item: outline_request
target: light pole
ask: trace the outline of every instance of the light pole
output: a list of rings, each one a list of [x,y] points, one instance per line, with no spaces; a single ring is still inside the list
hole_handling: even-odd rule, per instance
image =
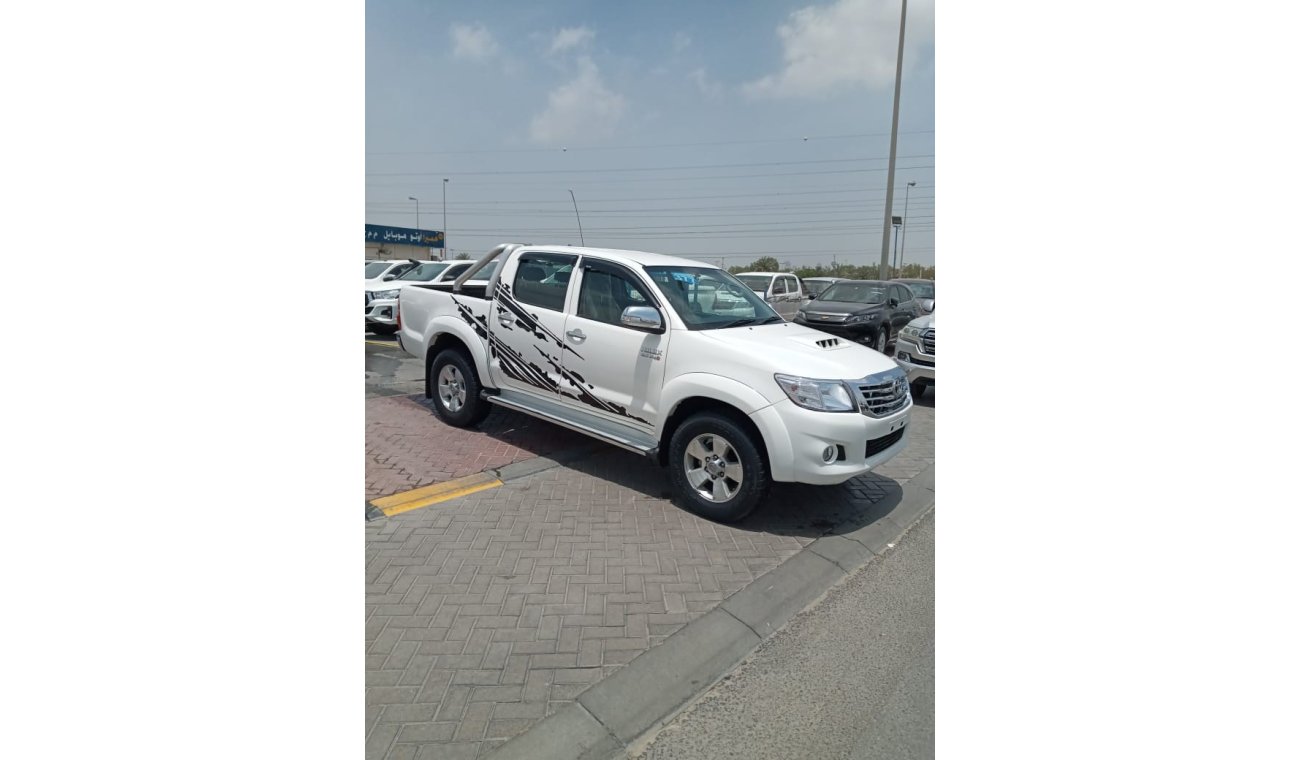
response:
[[[900,277],[901,275],[901,268],[903,261],[903,257],[905,254],[905,240],[906,234],[908,206],[910,199],[910,188],[916,185],[916,181],[909,181],[905,189],[905,212],[903,216],[902,238],[902,244],[900,252],[898,264],[900,269]]]
[[[448,252],[447,241],[446,207],[446,188],[450,178],[443,178],[443,246],[442,259],[446,260]]]
[[[417,231],[420,229],[419,214],[419,199],[412,196],[408,196],[408,200],[415,201],[416,207],[415,205],[416,211],[415,210],[416,218],[416,223],[415,227]]]
[[[907,0],[902,0],[902,7],[896,69],[896,76],[893,105],[893,113],[884,216],[884,222],[882,234],[882,249],[880,261],[880,278],[885,280],[885,273],[889,263],[889,247],[890,227],[895,169],[896,150],[903,53]]]
[[[580,232],[580,241],[585,248],[585,238],[583,235],[579,212],[575,197],[573,192],[570,188],[568,191],[570,194],[574,207]]]

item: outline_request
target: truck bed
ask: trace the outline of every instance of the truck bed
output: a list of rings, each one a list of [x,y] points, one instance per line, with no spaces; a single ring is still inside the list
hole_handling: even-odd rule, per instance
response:
[[[460,293],[462,295],[475,298],[487,298],[487,293],[488,283],[478,282],[467,282],[462,287]],[[447,282],[442,283],[426,284],[414,284],[410,286],[427,290],[434,290],[449,293],[451,293],[455,283]]]

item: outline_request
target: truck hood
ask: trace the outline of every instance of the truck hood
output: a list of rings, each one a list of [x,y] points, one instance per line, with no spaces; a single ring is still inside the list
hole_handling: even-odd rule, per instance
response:
[[[915,319],[909,322],[909,326],[924,329],[934,328],[934,315],[930,314]]]
[[[715,346],[719,359],[744,365],[767,374],[782,373],[820,379],[855,379],[898,367],[894,360],[867,347],[833,335],[792,323],[698,331],[698,335]]]

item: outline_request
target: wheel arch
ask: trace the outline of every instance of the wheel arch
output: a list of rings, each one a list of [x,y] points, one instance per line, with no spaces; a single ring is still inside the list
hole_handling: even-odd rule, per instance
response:
[[[425,398],[433,398],[433,390],[430,375],[433,362],[437,355],[444,350],[450,349],[459,350],[469,358],[477,373],[479,384],[484,387],[491,387],[486,352],[481,339],[466,324],[448,320],[434,326],[435,332],[431,337],[425,355],[424,373],[425,377]]]

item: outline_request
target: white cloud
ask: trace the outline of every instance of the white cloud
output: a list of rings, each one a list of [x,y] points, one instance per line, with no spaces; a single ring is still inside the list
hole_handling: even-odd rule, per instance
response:
[[[551,55],[582,46],[594,38],[594,32],[583,25],[582,27],[568,28],[561,29],[553,38],[549,52]]]
[[[498,45],[490,33],[482,24],[470,25],[457,24],[452,26],[451,33],[454,45],[453,56],[458,59],[479,60],[484,60],[495,54],[498,50]]]
[[[701,93],[707,98],[712,99],[721,95],[723,87],[720,83],[710,80],[704,68],[697,68],[688,74],[688,78],[696,85]]]
[[[829,6],[809,6],[794,12],[776,30],[783,43],[785,68],[781,71],[746,84],[742,89],[752,97],[819,97],[852,87],[887,88],[893,85],[897,52],[900,5],[894,0],[839,0]],[[914,57],[917,44],[933,37],[933,0],[909,3],[907,23],[908,30],[904,61],[907,67],[910,49]]]
[[[577,139],[600,139],[610,136],[626,111],[627,103],[623,96],[611,91],[604,85],[597,67],[589,58],[583,57],[578,62],[579,72],[576,78],[549,93],[547,108],[533,118],[530,127],[530,137],[534,142],[551,144]]]
[[[674,53],[679,53],[686,49],[691,44],[692,40],[689,34],[684,31],[679,30],[674,33],[673,42]]]

